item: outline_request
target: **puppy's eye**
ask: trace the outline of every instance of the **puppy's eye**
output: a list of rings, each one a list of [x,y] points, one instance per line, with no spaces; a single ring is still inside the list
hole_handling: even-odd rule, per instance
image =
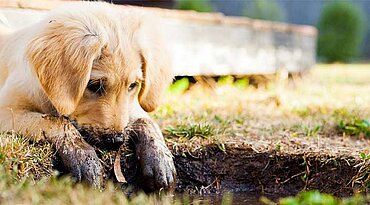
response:
[[[103,79],[99,79],[97,80],[89,80],[87,87],[88,90],[101,96],[102,95],[105,93],[104,83]]]
[[[128,91],[131,91],[135,89],[139,84],[138,82],[133,82],[135,83],[131,83],[128,88]]]

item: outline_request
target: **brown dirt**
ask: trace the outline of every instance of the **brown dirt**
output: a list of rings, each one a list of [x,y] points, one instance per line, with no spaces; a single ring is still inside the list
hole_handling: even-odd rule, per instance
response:
[[[217,144],[203,144],[202,147],[195,150],[189,148],[190,144],[184,143],[175,147],[171,147],[178,175],[176,191],[180,193],[186,192],[193,194],[219,194],[227,191],[259,195],[261,194],[285,196],[293,195],[303,190],[308,190],[315,189],[342,197],[351,196],[358,190],[359,186],[352,186],[353,179],[357,176],[360,169],[365,166],[354,166],[362,163],[360,159],[352,157],[335,157],[318,153],[293,154],[279,153],[275,151],[258,152],[249,145],[240,143],[236,144],[226,144],[225,150],[220,148]],[[122,167],[124,171],[124,175],[131,186],[137,184],[137,174],[140,170],[136,164],[135,155],[121,157]],[[114,157],[116,152],[111,152],[101,156],[107,173],[106,178],[115,179],[113,169]]]
[[[352,178],[359,170],[353,166],[359,162],[352,158],[336,158],[313,153],[309,154],[280,154],[273,151],[259,153],[254,151],[250,145],[226,145],[226,153],[219,149],[218,145],[209,145],[199,150],[184,157],[181,152],[175,153],[175,162],[179,178],[179,182],[177,187],[179,191],[195,191],[199,193],[219,193],[226,190],[234,192],[249,192],[261,194],[267,194],[292,195],[306,189],[317,189],[323,192],[331,193],[340,196],[348,196],[353,194],[354,190],[351,185]]]

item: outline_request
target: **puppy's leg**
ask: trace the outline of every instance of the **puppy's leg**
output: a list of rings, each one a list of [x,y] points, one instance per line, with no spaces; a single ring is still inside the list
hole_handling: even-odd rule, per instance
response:
[[[99,188],[102,184],[102,167],[96,154],[93,148],[83,140],[80,134],[74,126],[64,117],[55,117],[34,112],[22,111],[14,111],[10,113],[6,112],[2,112],[3,116],[1,118],[1,130],[10,130],[12,129],[34,139],[46,140],[55,146],[58,154],[61,158],[65,167],[77,181],[85,181]],[[4,117],[4,115],[8,115],[8,117]]]
[[[165,143],[162,133],[158,125],[143,111],[142,112],[140,108],[135,111],[136,118],[132,118],[133,113],[131,116],[130,122],[126,129],[127,134],[131,137],[135,144],[136,153],[142,170],[142,177],[141,184],[146,191],[153,191],[163,189],[172,191],[175,187],[176,179],[176,172],[172,155]]]

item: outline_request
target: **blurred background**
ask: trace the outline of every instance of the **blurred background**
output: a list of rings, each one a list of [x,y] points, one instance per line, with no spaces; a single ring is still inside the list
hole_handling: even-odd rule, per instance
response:
[[[304,73],[318,63],[367,63],[370,59],[370,30],[367,22],[370,14],[370,1],[343,1],[277,0],[120,0],[105,0],[120,5],[135,5],[156,13],[163,17],[161,24],[165,29],[165,37],[172,52],[173,68],[177,76],[268,75],[282,71],[288,74],[299,74]],[[40,19],[49,10],[69,0],[1,0],[0,4],[3,18],[11,27],[18,28],[28,25]]]
[[[340,61],[344,62],[363,61],[368,61],[370,58],[370,36],[368,20],[370,17],[370,1],[352,0],[354,1],[342,1],[328,0],[324,1],[302,0],[135,0],[128,1],[120,0],[113,0],[112,2],[118,4],[126,4],[174,9],[194,10],[201,12],[220,12],[226,15],[233,16],[244,16],[257,19],[285,22],[295,24],[311,25],[320,29],[318,45],[318,59],[323,62],[329,62]]]

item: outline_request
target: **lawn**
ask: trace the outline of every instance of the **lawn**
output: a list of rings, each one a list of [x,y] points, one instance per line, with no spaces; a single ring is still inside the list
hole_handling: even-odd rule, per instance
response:
[[[281,195],[295,194],[304,189],[317,189],[339,196],[348,196],[356,192],[368,192],[370,180],[370,123],[370,65],[335,65],[318,65],[307,74],[289,81],[282,79],[257,86],[249,85],[247,78],[235,80],[231,77],[223,77],[210,88],[197,84],[188,87],[185,81],[172,86],[166,94],[160,108],[151,115],[161,126],[168,145],[174,155],[180,181],[178,189],[195,194],[219,193],[228,188],[235,191],[238,185],[255,193],[285,193]],[[74,184],[70,178],[59,177],[57,172],[53,169],[54,151],[49,145],[38,142],[30,142],[15,133],[10,132],[0,135],[0,161],[2,165],[0,173],[0,202],[4,204],[26,203],[39,204],[47,203],[60,204],[83,204],[87,203],[104,204],[129,203],[118,187],[111,184],[103,191],[94,190],[82,184]],[[151,196],[140,194],[129,202],[133,204],[159,204],[158,200]],[[250,176],[259,180],[254,182],[249,178],[229,178],[224,175],[231,175],[220,164],[235,168],[243,169],[239,177]],[[161,203],[172,204],[172,197],[162,199]]]

